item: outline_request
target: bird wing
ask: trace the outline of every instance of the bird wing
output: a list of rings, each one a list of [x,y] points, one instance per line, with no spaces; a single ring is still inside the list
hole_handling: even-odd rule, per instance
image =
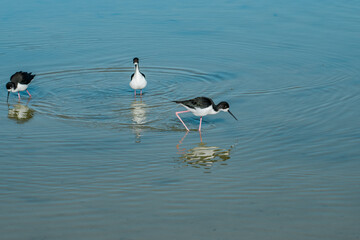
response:
[[[17,72],[11,76],[10,81],[16,84],[18,83],[23,84],[29,84],[35,76],[35,74],[25,72],[19,71],[21,72]]]
[[[141,73],[144,78],[145,78],[145,74]]]
[[[22,84],[28,84],[34,79],[35,75],[35,74],[25,72],[21,75],[23,75],[23,81],[19,82]]]
[[[213,101],[210,99],[206,97],[198,97],[193,99],[181,101],[173,101],[180,104],[181,104],[190,108],[195,109],[196,107],[205,108],[211,105],[213,105]]]
[[[17,72],[10,77],[10,81],[16,84],[17,84],[22,81],[23,81],[23,79],[22,72]]]

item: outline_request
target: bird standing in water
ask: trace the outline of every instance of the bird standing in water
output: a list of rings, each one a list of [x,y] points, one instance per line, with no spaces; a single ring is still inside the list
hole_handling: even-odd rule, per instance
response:
[[[30,98],[32,97],[28,90],[27,91],[28,86],[32,80],[35,76],[35,74],[25,72],[19,71],[21,72],[17,72],[10,77],[10,83],[9,81],[6,85],[6,87],[8,91],[7,101],[8,101],[10,92],[17,92],[18,94],[19,102],[20,100],[20,91],[24,91],[26,90]]]
[[[136,98],[136,90],[140,89],[140,94],[142,97],[142,89],[146,88],[147,82],[144,74],[140,72],[139,67],[139,60],[136,56],[133,60],[133,62],[135,67],[135,71],[131,76],[130,87],[133,88],[135,92],[134,93]]]
[[[182,113],[189,112],[193,113],[195,116],[199,116],[200,118],[199,130],[201,133],[201,129],[202,117],[211,114],[216,114],[220,112],[221,111],[227,112],[231,115],[237,120],[237,118],[230,112],[229,108],[229,104],[226,102],[220,102],[219,104],[215,105],[212,99],[205,97],[198,97],[193,99],[181,101],[173,101],[176,103],[180,104],[185,107],[188,111],[183,111],[177,112],[175,113],[186,129],[188,132],[189,130],[178,114]]]

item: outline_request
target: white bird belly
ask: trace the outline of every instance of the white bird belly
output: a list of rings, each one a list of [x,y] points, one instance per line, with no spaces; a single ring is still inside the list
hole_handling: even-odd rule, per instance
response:
[[[28,85],[26,85],[18,83],[17,88],[15,89],[10,90],[13,92],[25,91],[28,87]]]
[[[143,74],[134,74],[134,75],[130,83],[130,87],[134,89],[142,89],[146,87],[147,83],[146,79],[141,75]]]
[[[214,111],[212,107],[213,106],[210,106],[206,108],[201,109],[203,108],[196,108],[194,109],[188,108],[195,116],[202,117],[204,116],[213,114],[217,114],[219,112]]]

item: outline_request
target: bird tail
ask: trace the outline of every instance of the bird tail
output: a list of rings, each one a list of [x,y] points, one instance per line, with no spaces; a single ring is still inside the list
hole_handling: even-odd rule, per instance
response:
[[[32,80],[35,76],[36,76],[36,74],[32,74],[32,72],[29,73],[29,74]]]

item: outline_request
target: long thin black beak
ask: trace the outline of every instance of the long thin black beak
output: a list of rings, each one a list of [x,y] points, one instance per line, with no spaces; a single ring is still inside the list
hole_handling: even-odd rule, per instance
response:
[[[238,120],[230,111],[229,109],[228,112],[231,116],[232,116],[237,120]]]
[[[7,101],[8,102],[10,92],[8,90]]]

